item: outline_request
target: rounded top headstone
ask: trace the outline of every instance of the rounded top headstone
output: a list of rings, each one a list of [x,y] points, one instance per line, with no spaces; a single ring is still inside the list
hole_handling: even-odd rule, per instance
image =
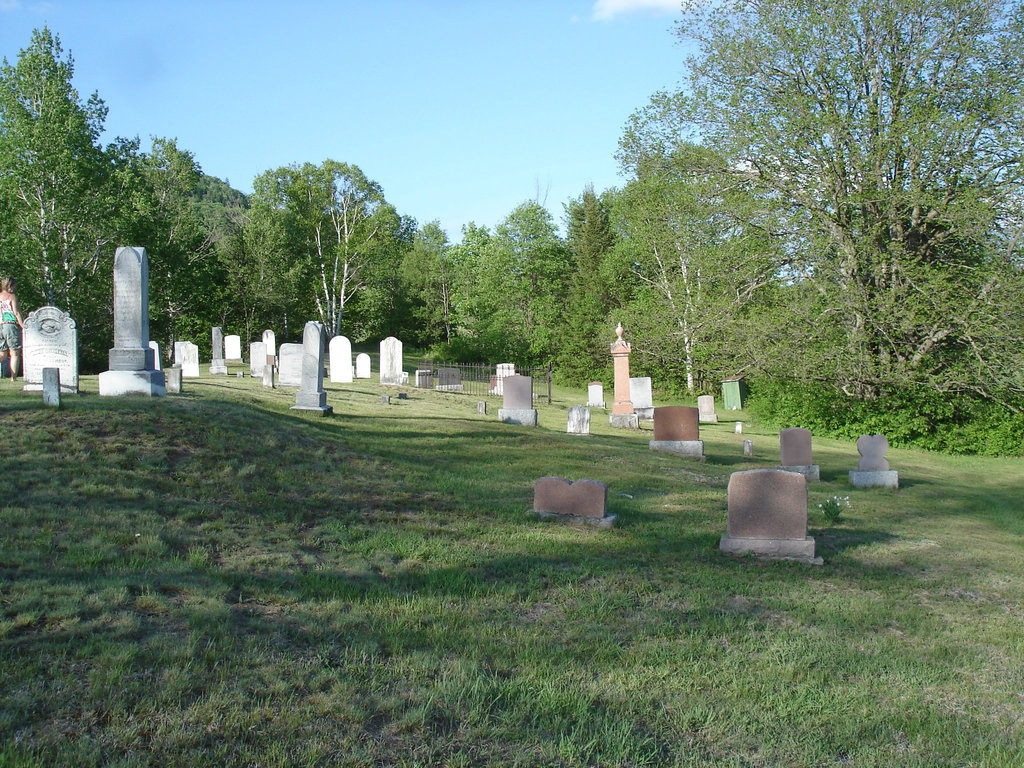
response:
[[[858,471],[889,471],[889,464],[885,456],[889,447],[887,439],[880,434],[862,435],[857,441],[857,448],[861,457],[858,464]]]

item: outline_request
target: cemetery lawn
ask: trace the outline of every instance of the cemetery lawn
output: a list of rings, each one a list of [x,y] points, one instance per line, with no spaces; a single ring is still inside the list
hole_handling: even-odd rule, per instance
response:
[[[326,386],[335,415],[326,419],[291,412],[295,390],[266,391],[253,379],[203,377],[185,382],[185,394],[155,400],[97,397],[95,377],[82,377],[83,393],[55,410],[1,382],[3,498],[0,502],[0,767],[33,766],[1016,766],[1024,764],[1024,468],[1022,459],[952,457],[894,448],[888,456],[903,485],[899,491],[851,489],[845,477],[858,458],[853,442],[814,439],[823,482],[810,487],[811,526],[823,567],[727,558],[716,551],[725,523],[728,473],[778,463],[777,434],[750,424],[737,436],[731,422],[702,426],[707,464],[649,451],[650,430],[615,430],[594,410],[590,437],[565,435],[566,407],[586,401],[585,392],[556,391],[556,404],[540,406],[539,429],[498,424],[496,399],[478,416],[475,397],[405,388],[385,406],[376,382]],[[528,515],[534,480],[546,475],[604,480],[618,527],[608,530],[538,521]],[[848,496],[852,506],[835,525],[824,522],[816,505],[831,495]],[[742,439],[754,440],[755,459],[742,457]]]

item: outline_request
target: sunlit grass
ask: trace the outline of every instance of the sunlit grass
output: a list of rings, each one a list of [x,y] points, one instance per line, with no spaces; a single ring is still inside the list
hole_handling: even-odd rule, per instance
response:
[[[382,405],[376,383],[328,386],[335,416],[324,420],[290,412],[295,393],[232,377],[187,381],[185,395],[152,401],[98,398],[89,377],[59,412],[10,390],[0,392],[6,438],[0,444],[5,490],[0,513],[0,765],[540,765],[847,766],[1020,765],[1024,732],[1024,535],[1021,461],[890,451],[903,486],[897,492],[850,489],[844,477],[858,457],[852,442],[814,440],[824,482],[810,489],[811,529],[826,564],[818,568],[727,559],[716,551],[724,527],[728,473],[777,463],[778,437],[748,422],[739,436],[730,421],[702,428],[707,464],[648,451],[649,434],[616,431],[595,411],[590,438],[565,435],[566,408],[586,395],[559,389],[554,405],[540,405],[540,428],[516,428],[476,414],[476,398],[407,389],[409,399]],[[604,480],[619,527],[607,531],[544,523],[527,516],[534,480],[547,474]],[[835,494],[849,495],[852,505],[834,527],[815,514],[818,501]],[[742,457],[742,440],[754,440],[755,459]]]

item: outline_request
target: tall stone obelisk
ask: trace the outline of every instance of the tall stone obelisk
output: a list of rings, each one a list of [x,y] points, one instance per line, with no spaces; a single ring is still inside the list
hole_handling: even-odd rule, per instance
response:
[[[631,345],[623,340],[623,329],[620,322],[616,329],[617,338],[610,348],[614,366],[614,403],[609,417],[611,426],[638,429],[638,418],[631,401],[629,356],[631,352]]]

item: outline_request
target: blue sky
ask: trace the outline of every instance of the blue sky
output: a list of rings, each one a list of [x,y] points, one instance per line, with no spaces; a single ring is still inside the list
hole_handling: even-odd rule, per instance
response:
[[[35,27],[50,26],[76,61],[75,83],[83,99],[96,90],[109,108],[105,142],[116,136],[140,136],[146,149],[152,136],[176,138],[180,147],[193,153],[203,170],[248,193],[257,174],[285,165],[331,159],[358,165],[398,210],[422,223],[436,219],[455,241],[466,222],[493,227],[522,201],[540,199],[560,224],[565,203],[592,183],[597,191],[623,184],[613,157],[624,123],[656,90],[678,86],[685,54],[671,30],[680,13],[678,0],[396,0],[315,2],[243,0],[0,0],[0,54],[13,64]]]

